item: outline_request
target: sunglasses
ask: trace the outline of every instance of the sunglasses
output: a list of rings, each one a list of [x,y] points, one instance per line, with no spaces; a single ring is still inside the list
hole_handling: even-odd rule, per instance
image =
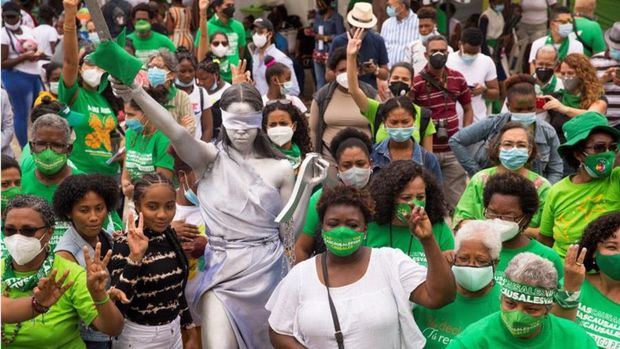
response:
[[[616,143],[612,143],[608,145],[603,143],[598,143],[591,146],[588,146],[583,149],[591,149],[593,150],[595,154],[601,153],[609,151],[617,152],[618,150],[618,144]]]
[[[276,104],[288,105],[292,103],[292,101],[288,99],[277,99],[275,100],[270,100],[265,103],[265,106],[272,105],[278,103]]]
[[[210,44],[215,47],[219,47],[221,45],[224,47],[228,47],[228,42],[222,41],[214,41]]]
[[[42,226],[40,227],[23,227],[19,228],[11,227],[4,227],[3,229],[6,236],[11,236],[16,234],[20,234],[25,236],[30,237],[34,236],[36,232],[42,229],[48,228],[48,226]]]

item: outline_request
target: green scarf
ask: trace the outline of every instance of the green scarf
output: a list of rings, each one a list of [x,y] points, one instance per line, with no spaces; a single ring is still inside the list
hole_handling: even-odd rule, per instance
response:
[[[289,150],[284,149],[276,146],[276,150],[277,149],[286,156],[293,167],[295,170],[301,163],[301,152],[299,147],[294,143],[291,144],[291,149]]]
[[[13,289],[17,289],[23,292],[31,290],[37,285],[40,279],[47,276],[51,272],[54,260],[54,253],[48,253],[48,254],[41,267],[37,272],[26,277],[17,277],[12,266],[12,258],[8,255],[5,260],[4,270],[2,276],[2,289],[5,290],[6,288]]]
[[[557,83],[557,78],[554,74],[550,80],[546,85],[540,87],[541,90],[544,95],[548,95],[552,94],[555,90]]]
[[[568,38],[564,38],[558,49],[558,58],[561,62],[566,57],[568,53],[569,43],[570,40]],[[545,44],[548,45],[555,45],[552,38],[551,34],[549,34],[546,39]]]
[[[581,109],[581,97],[573,94],[569,92],[566,90],[562,90],[562,98],[561,103],[569,107],[574,108]]]

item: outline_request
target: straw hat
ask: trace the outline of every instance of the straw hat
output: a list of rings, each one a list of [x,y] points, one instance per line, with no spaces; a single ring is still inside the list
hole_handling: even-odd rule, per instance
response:
[[[373,28],[376,24],[378,19],[374,15],[372,11],[372,5],[369,3],[361,2],[355,4],[353,8],[347,15],[347,20],[350,25],[359,28],[368,29]]]

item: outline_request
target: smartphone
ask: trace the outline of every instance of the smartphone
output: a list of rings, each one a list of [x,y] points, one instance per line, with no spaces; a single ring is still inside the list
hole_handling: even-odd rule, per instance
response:
[[[543,109],[544,105],[548,102],[547,101],[544,97],[539,96],[537,97],[536,98],[536,108],[539,109]]]
[[[374,64],[374,60],[372,59],[371,59],[367,61],[362,64],[367,67],[372,65]]]

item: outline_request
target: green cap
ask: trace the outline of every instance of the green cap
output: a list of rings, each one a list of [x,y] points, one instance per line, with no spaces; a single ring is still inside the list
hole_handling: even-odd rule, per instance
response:
[[[558,151],[560,155],[565,156],[567,152],[571,150],[574,145],[586,139],[595,131],[604,131],[610,134],[618,140],[620,139],[620,131],[614,128],[609,126],[607,119],[604,115],[596,112],[586,112],[571,119],[562,126],[566,142],[559,146]]]

